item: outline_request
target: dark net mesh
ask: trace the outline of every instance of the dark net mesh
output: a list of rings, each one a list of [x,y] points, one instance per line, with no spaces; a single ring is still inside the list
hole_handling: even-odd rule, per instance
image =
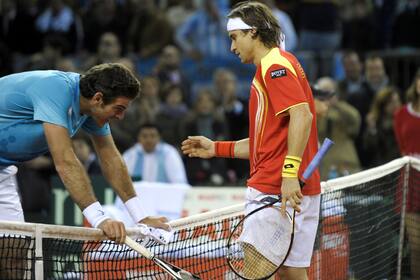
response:
[[[374,279],[420,279],[420,172],[413,168],[409,169],[409,176],[406,181],[404,165],[400,170],[379,177],[351,187],[343,186],[329,188],[321,197],[321,207],[320,222],[309,274],[311,280]],[[35,258],[35,242],[33,238],[20,235],[0,234],[0,279],[34,279],[35,271],[35,260],[42,263],[44,279],[171,279],[162,270],[151,261],[145,259],[126,246],[107,241],[88,241],[59,238],[43,238],[42,258]],[[161,258],[170,262],[205,279],[239,279],[229,270],[225,257],[226,244],[230,232],[242,216],[239,212],[237,216],[223,219],[213,218],[205,221],[199,226],[187,225],[177,229],[174,237],[174,241],[167,245],[148,244],[151,251]],[[403,187],[405,181],[409,184],[405,192]]]

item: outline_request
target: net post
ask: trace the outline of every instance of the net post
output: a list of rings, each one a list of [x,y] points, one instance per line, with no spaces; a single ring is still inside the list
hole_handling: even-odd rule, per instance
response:
[[[404,243],[405,227],[406,205],[408,189],[409,182],[410,168],[410,162],[408,161],[405,166],[404,169],[404,178],[402,190],[402,195],[401,216],[400,228],[399,239],[398,256],[397,271],[397,280],[401,280],[403,251]]]
[[[43,238],[43,226],[39,224],[36,224],[35,229],[35,279],[38,280],[42,280],[44,276],[43,267]]]

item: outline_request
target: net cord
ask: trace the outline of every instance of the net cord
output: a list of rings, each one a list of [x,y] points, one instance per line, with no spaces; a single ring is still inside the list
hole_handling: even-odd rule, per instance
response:
[[[399,243],[398,250],[397,274],[397,280],[401,280],[402,265],[403,253],[404,240],[405,230],[405,223],[407,196],[409,184],[409,179],[410,165],[406,165],[405,168],[404,173],[404,180],[402,192],[401,218],[400,225]]]

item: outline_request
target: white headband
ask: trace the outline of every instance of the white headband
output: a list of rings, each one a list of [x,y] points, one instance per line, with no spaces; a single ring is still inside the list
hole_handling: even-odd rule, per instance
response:
[[[229,32],[235,30],[247,30],[255,28],[251,26],[250,26],[244,22],[241,18],[237,17],[235,18],[229,18],[229,19],[227,23],[227,31]],[[286,34],[282,33],[280,35],[280,48],[283,50],[285,50],[285,35]]]
[[[227,30],[228,32],[234,30],[246,30],[254,28],[250,26],[244,22],[241,18],[237,17],[235,18],[229,18],[228,22],[227,23]]]

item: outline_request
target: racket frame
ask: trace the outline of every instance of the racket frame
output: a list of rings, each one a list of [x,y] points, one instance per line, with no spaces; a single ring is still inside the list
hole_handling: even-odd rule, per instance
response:
[[[157,257],[150,251],[145,247],[138,243],[134,240],[127,236],[126,235],[125,244],[146,258],[153,261],[157,265],[170,275],[173,279],[178,280],[188,280],[192,279],[201,280],[201,278],[168,262],[165,261]],[[184,274],[187,278],[183,277]]]

